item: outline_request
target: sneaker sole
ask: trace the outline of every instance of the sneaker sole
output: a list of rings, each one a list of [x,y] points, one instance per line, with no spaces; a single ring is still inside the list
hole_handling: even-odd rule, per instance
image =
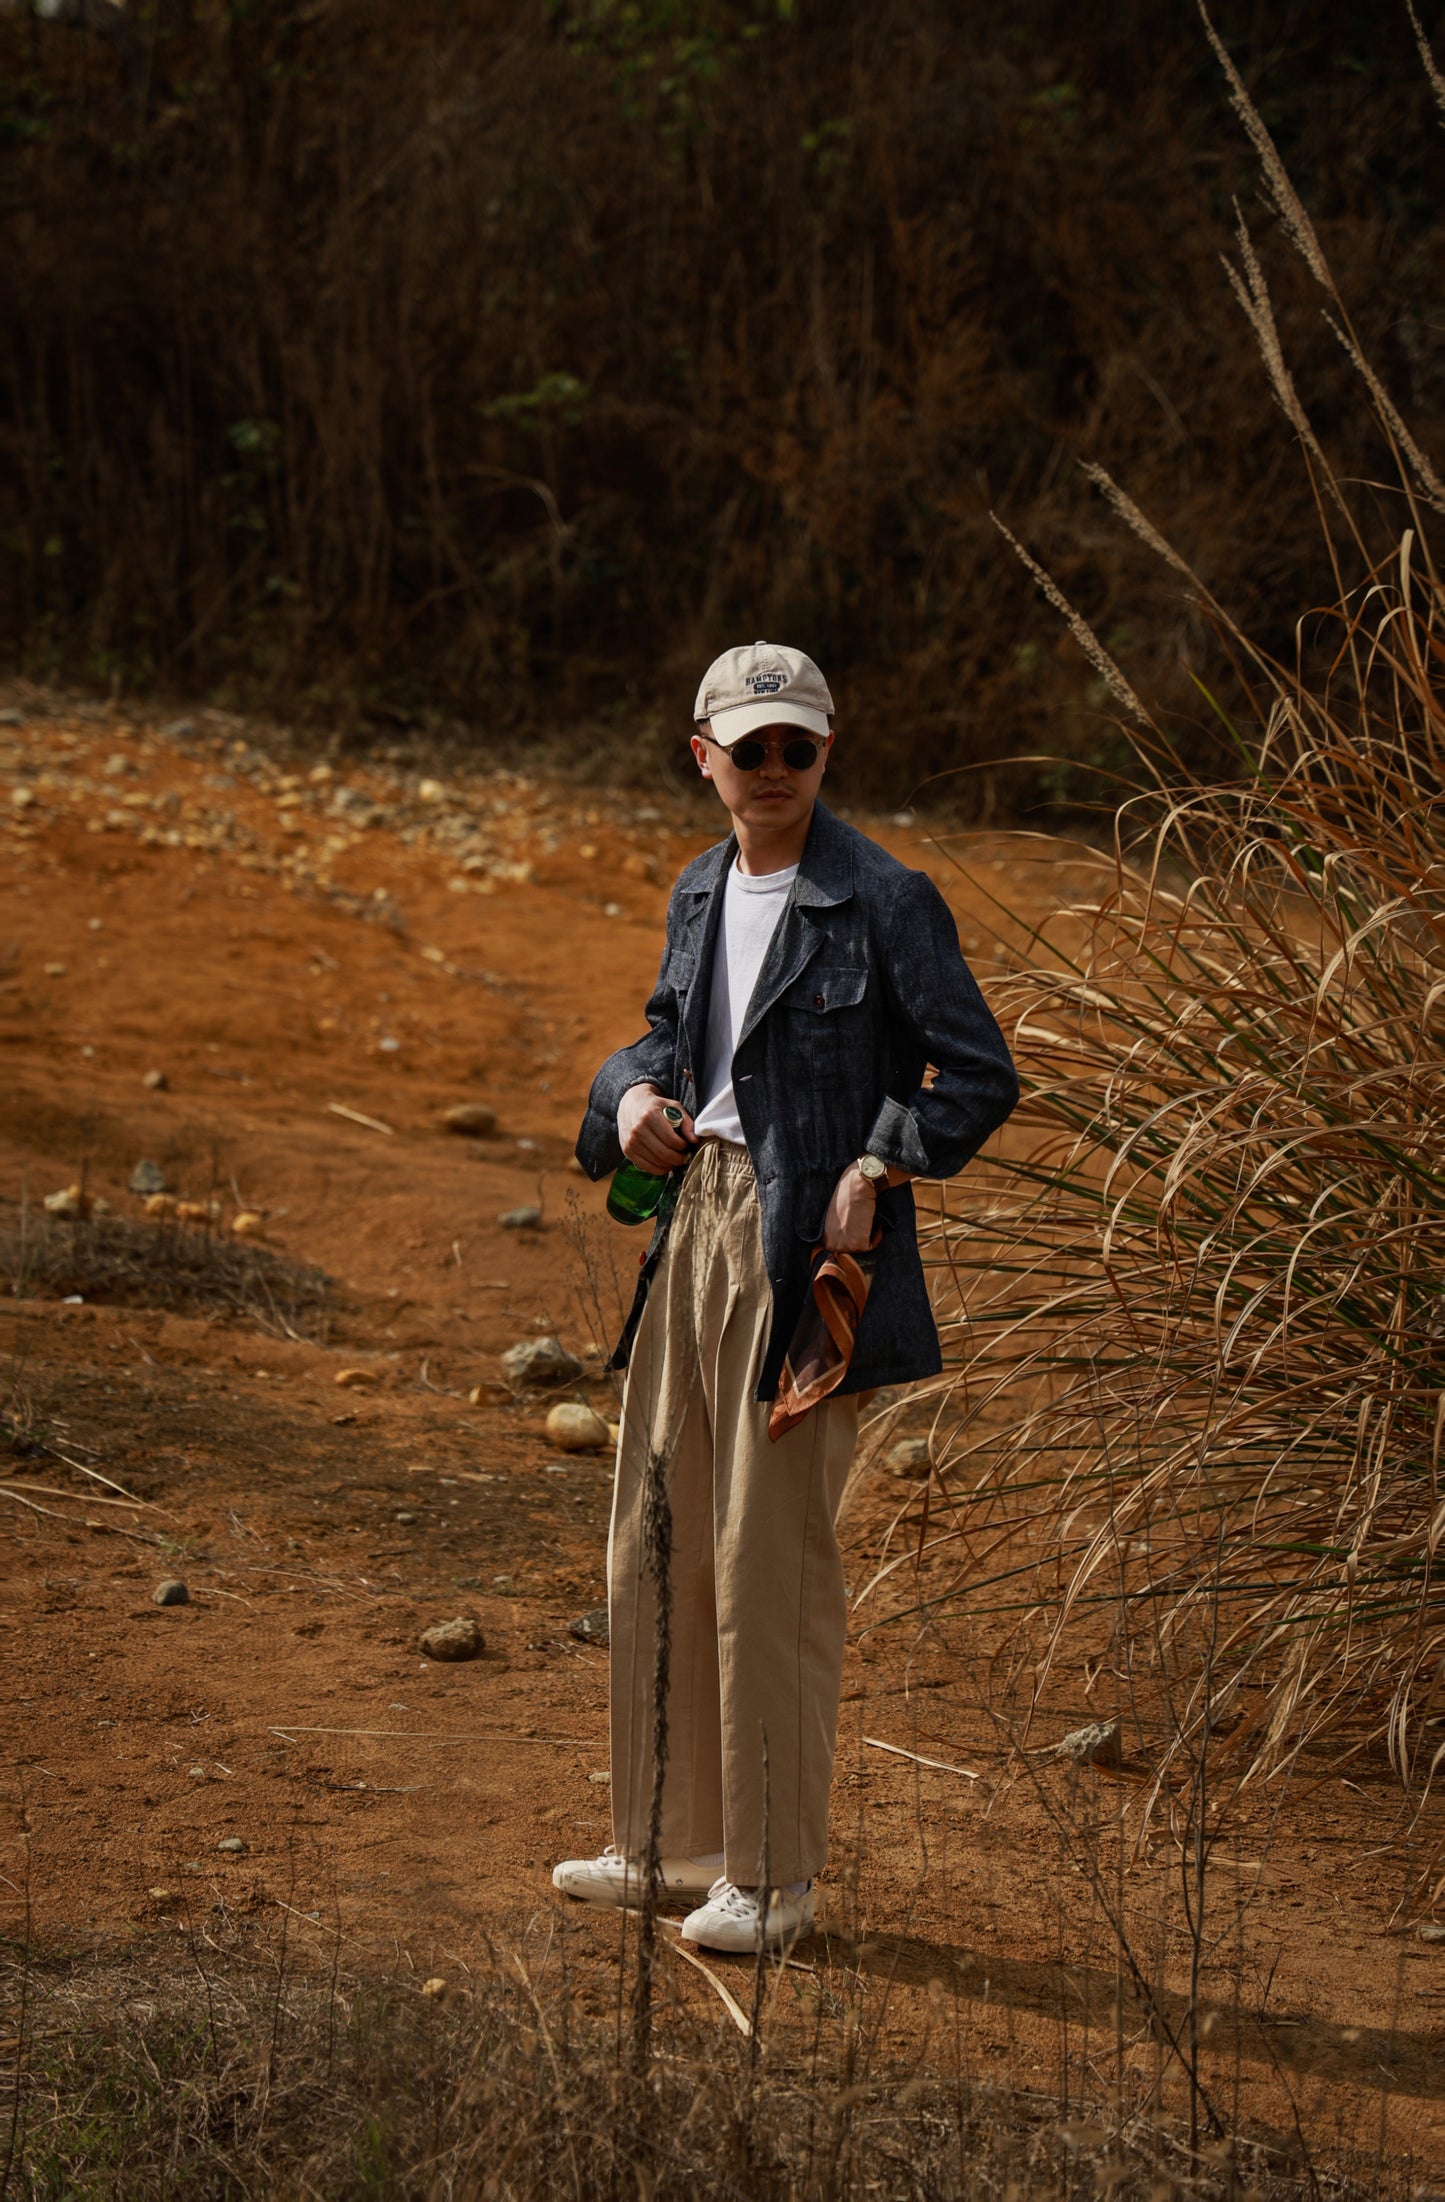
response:
[[[554,1871],[552,1882],[553,1887],[573,1900],[588,1903],[597,1908],[637,1908],[641,1902],[642,1891],[620,1885],[603,1885],[586,1888],[571,1886]],[[690,1887],[664,1884],[659,1893],[659,1902],[685,1902],[693,1906],[706,1899],[711,1882]]]
[[[680,1938],[692,1947],[711,1951],[717,1954],[755,1956],[757,1951],[756,1936],[750,1936],[746,1940],[730,1941],[708,1940],[700,1936],[689,1935],[684,1931]],[[811,1919],[789,1931],[768,1931],[764,1937],[764,1951],[771,1954],[794,1948],[814,1932],[815,1920]]]

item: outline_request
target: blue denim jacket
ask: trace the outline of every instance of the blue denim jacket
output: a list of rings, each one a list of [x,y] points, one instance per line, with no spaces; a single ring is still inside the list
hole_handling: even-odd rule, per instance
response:
[[[732,1061],[735,1095],[758,1185],[773,1316],[756,1398],[771,1400],[806,1290],[810,1262],[836,1182],[847,1164],[866,1151],[917,1175],[943,1179],[961,1170],[1016,1106],[1019,1088],[1007,1046],[960,952],[953,916],[934,885],[817,804],[796,878],[760,972]],[[648,1035],[609,1057],[595,1078],[577,1146],[578,1159],[594,1181],[622,1165],[616,1118],[624,1092],[647,1081],[695,1114],[705,1043],[711,972],[727,874],[738,845],[733,835],[687,865],[672,890],[662,966],[646,1011]],[[907,1184],[878,1193],[881,1248],[843,1392],[899,1383],[937,1373],[942,1362],[917,1241],[913,1192]],[[664,1234],[658,1230],[645,1258],[636,1303],[612,1365],[623,1366]]]

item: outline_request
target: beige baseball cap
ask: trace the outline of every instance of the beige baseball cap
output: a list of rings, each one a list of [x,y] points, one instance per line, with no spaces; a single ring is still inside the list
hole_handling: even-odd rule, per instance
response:
[[[726,745],[760,728],[781,723],[796,724],[818,734],[827,734],[834,705],[818,666],[805,654],[788,647],[760,641],[723,652],[708,669],[698,691],[694,709],[694,720],[709,720],[717,739]]]

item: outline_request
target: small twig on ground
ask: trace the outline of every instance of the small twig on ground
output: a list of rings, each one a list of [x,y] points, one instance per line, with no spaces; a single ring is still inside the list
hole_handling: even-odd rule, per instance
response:
[[[465,1743],[522,1743],[597,1750],[604,1747],[599,1740],[560,1736],[529,1736],[513,1732],[446,1736],[433,1736],[410,1731],[306,1726],[297,1726],[286,1728],[272,1726],[268,1731],[287,1740],[304,1734],[315,1734],[376,1739],[394,1738],[433,1745],[457,1745]]]
[[[52,1446],[49,1450],[52,1456],[74,1470],[103,1484],[134,1506],[152,1508],[153,1502],[144,1502],[137,1499],[116,1482]]]
[[[895,1755],[924,1767],[945,1771],[973,1781],[978,1781],[985,1778],[978,1772],[932,1758],[875,1738],[863,1737],[864,1745]]]
[[[705,1977],[719,1996],[733,2021],[745,2039],[753,2040],[753,2024],[725,1984],[710,1967],[680,1941],[667,1940],[663,1945]],[[663,1920],[662,1925],[672,1926],[677,1923]]]
[[[361,1126],[388,1136],[394,1136],[395,1128],[382,1120],[370,1116],[339,1103],[333,1102],[326,1105],[328,1112]]]
[[[8,1487],[0,1486],[0,1497],[8,1497],[37,1514],[60,1521],[70,1527],[76,1526],[77,1517],[64,1514],[55,1509],[40,1506]],[[82,1519],[79,1525],[98,1533],[115,1534],[153,1546],[160,1542],[156,1535],[123,1529],[118,1525]]]

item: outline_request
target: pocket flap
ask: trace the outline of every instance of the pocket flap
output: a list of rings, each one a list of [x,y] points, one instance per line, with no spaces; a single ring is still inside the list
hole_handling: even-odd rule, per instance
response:
[[[868,975],[866,968],[840,965],[826,965],[815,962],[808,966],[780,999],[788,1009],[823,1014],[854,1006],[861,1002],[866,990]]]

